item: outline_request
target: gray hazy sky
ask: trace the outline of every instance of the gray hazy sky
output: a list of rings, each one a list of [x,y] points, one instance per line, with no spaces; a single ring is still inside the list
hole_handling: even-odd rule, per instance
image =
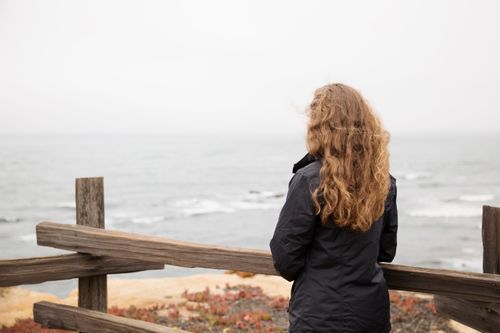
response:
[[[420,132],[479,131],[500,132],[500,1],[443,1],[218,1],[214,0],[186,1],[44,1],[0,0],[0,132],[150,132],[161,133],[231,131],[257,133],[303,131],[305,118],[303,112],[315,88],[330,82],[343,82],[358,88],[367,98],[392,133]]]

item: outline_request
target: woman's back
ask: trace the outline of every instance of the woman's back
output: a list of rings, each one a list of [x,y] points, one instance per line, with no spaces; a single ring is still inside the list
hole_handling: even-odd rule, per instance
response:
[[[319,185],[321,161],[307,154],[294,168],[295,174],[291,181],[286,203],[282,210],[274,235],[270,243],[274,264],[279,273],[289,281],[294,280],[289,307],[290,332],[369,332],[373,333],[390,331],[390,320],[388,292],[382,269],[376,262],[381,261],[390,261],[394,258],[396,247],[397,216],[395,179],[391,176],[391,186],[386,202],[384,215],[372,224],[371,228],[365,232],[355,231],[349,228],[342,228],[333,223],[324,225],[315,213],[311,201],[311,193]]]

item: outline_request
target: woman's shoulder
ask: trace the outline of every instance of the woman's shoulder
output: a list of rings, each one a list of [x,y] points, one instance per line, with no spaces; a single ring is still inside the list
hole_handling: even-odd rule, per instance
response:
[[[396,192],[397,186],[397,182],[395,177],[391,174],[389,174],[390,178],[390,193],[392,194]]]
[[[308,153],[300,160],[294,164],[292,172],[299,176],[304,176],[307,178],[316,176],[318,174],[321,167],[321,159],[312,155]]]
[[[385,204],[385,208],[386,210],[392,207],[393,203],[396,199],[397,193],[397,188],[396,179],[392,174],[388,174],[390,175],[390,185],[389,192],[388,192]]]
[[[296,174],[299,175],[303,176],[309,179],[311,179],[319,176],[321,167],[321,163],[320,159],[315,161],[302,168],[298,170],[297,170]]]

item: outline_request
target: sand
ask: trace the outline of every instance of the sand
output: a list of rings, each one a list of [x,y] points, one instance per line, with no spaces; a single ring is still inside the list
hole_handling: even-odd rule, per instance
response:
[[[148,307],[159,304],[177,303],[185,300],[180,296],[185,289],[192,291],[203,291],[207,286],[214,292],[218,292],[217,285],[221,291],[225,284],[235,285],[242,283],[261,287],[265,293],[271,296],[283,295],[289,296],[291,284],[278,276],[256,275],[250,278],[242,278],[234,274],[201,274],[184,277],[175,277],[140,279],[118,279],[108,278],[108,306],[127,307],[133,305],[137,307]],[[72,290],[66,298],[59,298],[53,295],[33,291],[20,287],[0,288],[0,327],[13,325],[16,319],[33,318],[33,303],[43,300],[75,306],[77,305],[78,289]]]
[[[41,293],[18,287],[13,287],[11,288],[0,288],[0,328],[4,326],[10,327],[14,324],[16,319],[31,318],[33,317],[33,303],[43,300],[60,303],[65,303],[57,297],[50,294]]]
[[[185,300],[180,296],[184,290],[195,291],[202,291],[208,286],[213,293],[221,292],[226,283],[231,285],[244,284],[259,286],[270,296],[283,296],[288,297],[290,293],[291,283],[277,276],[262,275],[258,274],[249,278],[243,278],[234,274],[200,274],[183,277],[151,278],[147,279],[118,279],[108,278],[108,307],[116,306],[126,308],[132,305],[139,307],[148,307],[156,305],[178,303]],[[72,290],[66,298],[59,298],[53,295],[33,291],[20,287],[0,288],[0,328],[4,326],[8,327],[13,325],[16,319],[32,318],[33,303],[43,300],[75,306],[77,305],[78,289]],[[479,332],[451,320],[449,325],[459,332],[468,333]],[[412,294],[413,296],[432,297],[424,294]]]

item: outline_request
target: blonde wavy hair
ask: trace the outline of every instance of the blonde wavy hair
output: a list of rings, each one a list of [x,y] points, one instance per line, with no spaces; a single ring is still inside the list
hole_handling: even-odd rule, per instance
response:
[[[315,91],[313,100],[307,111],[309,118],[307,129],[307,147],[310,154],[323,160],[320,172],[320,184],[312,193],[313,202],[316,212],[320,216],[322,224],[327,224],[330,217],[339,227],[348,227],[353,230],[367,231],[376,220],[381,217],[384,212],[384,204],[390,187],[388,143],[391,135],[384,129],[380,120],[358,91],[344,84],[337,83],[323,86]]]

